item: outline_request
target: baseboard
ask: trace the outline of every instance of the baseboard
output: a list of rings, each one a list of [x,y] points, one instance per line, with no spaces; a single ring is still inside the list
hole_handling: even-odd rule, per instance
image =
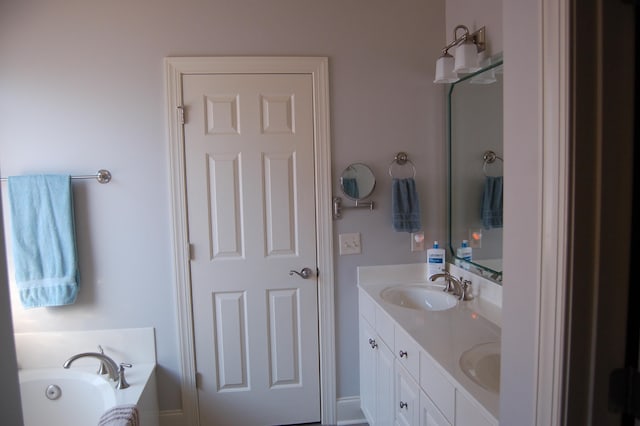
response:
[[[359,396],[340,398],[337,401],[337,425],[342,426],[365,423],[366,421],[363,414],[360,409],[360,400]],[[159,415],[159,422],[160,426],[185,426],[183,410],[162,410]]]
[[[366,423],[366,420],[360,408],[360,396],[354,396],[352,397],[344,397],[337,400],[337,426],[359,424]]]
[[[164,410],[160,411],[159,418],[159,422],[160,426],[185,426],[184,419],[184,415],[182,410]]]

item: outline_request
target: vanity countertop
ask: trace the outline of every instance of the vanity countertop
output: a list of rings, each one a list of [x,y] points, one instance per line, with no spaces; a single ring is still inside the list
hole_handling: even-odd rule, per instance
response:
[[[500,327],[486,318],[495,317],[499,308],[490,303],[478,298],[471,301],[461,301],[453,308],[442,311],[427,311],[404,308],[387,302],[379,296],[384,289],[392,286],[417,283],[427,286],[433,286],[434,282],[426,281],[426,266],[422,264],[358,267],[358,287],[363,291],[390,316],[440,365],[451,381],[460,392],[465,392],[479,403],[497,420],[499,412],[499,395],[483,388],[467,377],[460,367],[460,357],[466,351],[477,345],[492,342],[500,343],[501,335]],[[435,283],[441,289],[443,281]]]

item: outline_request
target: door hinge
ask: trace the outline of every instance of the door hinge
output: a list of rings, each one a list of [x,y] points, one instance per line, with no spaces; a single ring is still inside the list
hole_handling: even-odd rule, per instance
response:
[[[195,380],[196,388],[201,389],[202,383],[202,374],[198,372],[196,372],[195,376]]]
[[[182,106],[177,106],[177,116],[179,124],[184,125],[185,123],[185,116],[184,107]]]
[[[609,411],[614,412],[620,412],[625,414],[632,415],[636,418],[640,418],[640,374],[636,368],[629,367],[612,370],[609,379],[609,399],[608,403]]]
[[[190,243],[188,245],[188,256],[190,261],[193,261],[195,256],[195,248],[194,244]]]

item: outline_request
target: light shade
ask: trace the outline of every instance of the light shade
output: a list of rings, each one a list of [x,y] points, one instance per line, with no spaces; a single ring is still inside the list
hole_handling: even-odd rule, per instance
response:
[[[455,50],[455,62],[453,71],[457,73],[471,73],[480,70],[478,62],[478,50],[476,45],[471,40],[467,39],[465,42],[457,46]]]
[[[458,81],[459,79],[457,75],[453,70],[454,66],[454,58],[446,52],[437,60],[436,65],[436,69],[434,83],[452,83]]]

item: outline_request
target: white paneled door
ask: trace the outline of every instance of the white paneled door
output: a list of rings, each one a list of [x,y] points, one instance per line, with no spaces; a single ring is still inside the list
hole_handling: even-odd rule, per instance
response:
[[[186,121],[184,128],[189,238],[192,252],[191,269],[194,330],[200,425],[277,425],[320,421],[320,408],[314,164],[313,82],[310,74],[204,74],[183,76],[183,98]],[[296,273],[308,268],[306,279]]]

